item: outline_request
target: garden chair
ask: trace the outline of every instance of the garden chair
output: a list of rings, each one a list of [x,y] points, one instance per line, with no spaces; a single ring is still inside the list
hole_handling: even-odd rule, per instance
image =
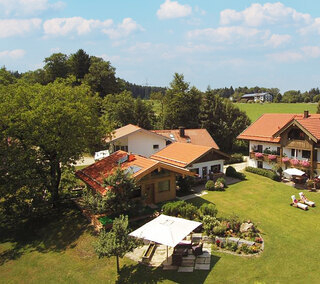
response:
[[[301,192],[299,193],[301,201],[301,202],[309,206],[314,207],[315,207],[315,202],[311,201],[307,199],[303,192]]]
[[[203,249],[202,251],[203,247],[203,243],[200,242],[198,245],[192,246],[192,251],[195,256],[202,255],[203,253]]]
[[[304,210],[308,210],[308,205],[298,202],[298,201],[295,196],[296,195],[292,195],[291,197],[292,199],[292,203],[290,205],[294,207],[303,209]]]

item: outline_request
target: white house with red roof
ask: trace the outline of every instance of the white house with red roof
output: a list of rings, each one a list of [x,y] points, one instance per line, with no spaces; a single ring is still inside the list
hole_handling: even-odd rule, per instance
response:
[[[269,169],[273,168],[275,163],[281,165],[284,169],[290,167],[300,168],[308,173],[312,176],[316,173],[319,174],[320,170],[320,114],[310,114],[307,110],[302,114],[286,114],[268,113],[264,114],[253,123],[236,138],[249,141],[249,151],[250,155],[249,162],[249,166]]]

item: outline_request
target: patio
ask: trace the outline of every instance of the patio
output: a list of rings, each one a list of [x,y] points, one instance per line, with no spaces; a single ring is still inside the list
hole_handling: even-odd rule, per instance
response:
[[[192,272],[195,270],[210,270],[211,258],[211,243],[207,242],[206,238],[202,238],[202,234],[194,233],[186,238],[186,240],[191,240],[192,237],[192,242],[198,242],[201,240],[203,244],[202,254],[197,256],[193,255],[192,249],[188,249],[188,254],[182,257],[182,261],[180,266],[172,265],[172,257],[174,249],[170,247],[168,249],[168,260],[167,257],[167,246],[158,244],[153,255],[147,265],[154,267],[163,267],[163,270],[175,270],[179,272]],[[144,254],[148,248],[150,242],[145,242],[144,246],[137,248],[132,252],[126,254],[126,258],[127,257],[137,262],[146,264],[141,260]]]

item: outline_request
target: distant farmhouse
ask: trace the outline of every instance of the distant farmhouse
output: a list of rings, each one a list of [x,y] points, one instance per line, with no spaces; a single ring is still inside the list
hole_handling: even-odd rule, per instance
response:
[[[246,94],[241,97],[241,99],[250,100],[254,101],[255,102],[263,102],[267,101],[268,102],[272,102],[273,100],[273,95],[272,95],[268,93],[254,93],[252,94]]]

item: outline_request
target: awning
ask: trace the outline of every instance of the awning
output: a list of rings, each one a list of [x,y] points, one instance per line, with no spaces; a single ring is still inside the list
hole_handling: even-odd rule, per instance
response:
[[[165,215],[160,215],[160,216],[147,223],[141,227],[134,231],[129,234],[131,236],[151,241],[169,246],[174,247],[181,241],[191,232],[203,223]]]
[[[283,173],[285,177],[289,178],[293,176],[301,176],[305,174],[306,173],[298,169],[294,168],[289,168],[285,170],[284,169]]]

